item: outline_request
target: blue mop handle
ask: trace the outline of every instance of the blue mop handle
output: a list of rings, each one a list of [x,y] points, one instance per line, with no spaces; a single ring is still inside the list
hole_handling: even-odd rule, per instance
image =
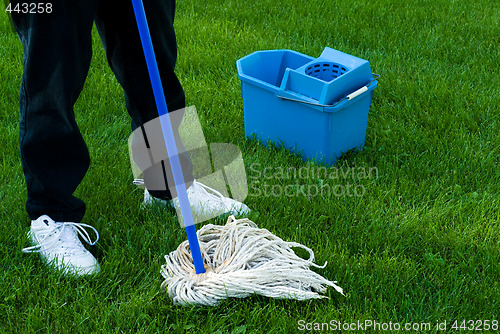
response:
[[[171,164],[172,172],[183,218],[195,269],[197,274],[205,273],[205,270],[193,218],[185,185],[172,127],[168,114],[168,110],[154,51],[142,0],[132,0],[135,15],[150,78],[157,107],[164,139]]]

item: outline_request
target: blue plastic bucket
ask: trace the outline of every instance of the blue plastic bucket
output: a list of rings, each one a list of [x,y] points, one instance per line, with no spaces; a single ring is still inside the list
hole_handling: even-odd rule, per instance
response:
[[[353,149],[360,149],[364,146],[368,117],[368,111],[371,104],[373,90],[377,86],[368,61],[326,47],[320,57],[315,58],[290,50],[276,50],[258,51],[237,60],[238,75],[241,81],[241,92],[244,108],[245,136],[249,137],[254,135],[264,143],[270,140],[300,154],[306,159],[312,158],[327,164],[332,164],[344,153]]]

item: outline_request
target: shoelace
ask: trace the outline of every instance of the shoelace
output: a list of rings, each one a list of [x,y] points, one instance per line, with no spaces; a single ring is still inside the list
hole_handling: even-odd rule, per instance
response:
[[[223,194],[216,190],[203,184],[198,182],[195,180],[193,180],[192,189],[193,192],[200,191],[198,192],[203,192],[205,196],[207,196],[209,200],[220,202],[221,202],[225,205],[225,200],[224,202],[225,197]]]
[[[71,232],[76,231],[81,238],[88,244],[92,246],[96,244],[99,239],[99,234],[97,230],[92,226],[87,224],[82,223],[66,222],[62,222],[56,224],[58,225],[51,230],[47,232],[38,245],[27,247],[22,250],[22,252],[27,253],[39,252],[44,251],[46,247],[51,245],[57,241],[62,235],[65,240],[68,236],[62,233],[64,232],[66,227],[74,227],[69,231],[71,234],[70,238],[72,239],[77,236]],[[90,228],[95,232],[96,236],[95,241],[92,241],[90,235],[84,228]],[[77,243],[68,243],[66,248],[69,250],[79,249],[81,247],[70,247],[79,244]],[[52,234],[57,230],[56,234],[50,241],[44,242],[48,237],[54,235]]]
[[[201,191],[207,196],[211,199],[224,202],[224,200],[225,196],[223,194],[216,190],[203,184],[198,182],[195,180],[193,180],[191,191],[195,192],[196,190]],[[138,186],[143,185],[145,184],[144,179],[133,179],[133,184]],[[209,193],[209,191],[211,192],[213,193]]]
[[[218,191],[210,187],[198,182],[194,179],[192,185],[188,190],[190,192],[194,194],[201,192],[206,196],[206,200],[210,200],[214,202],[221,203],[224,205],[224,208],[228,209],[226,204],[224,195]],[[144,179],[134,179],[132,184],[139,186],[145,184]]]

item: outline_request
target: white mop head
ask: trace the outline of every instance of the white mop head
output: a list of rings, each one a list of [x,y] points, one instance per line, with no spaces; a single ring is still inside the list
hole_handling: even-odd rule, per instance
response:
[[[209,224],[204,226],[197,232],[206,270],[205,274],[196,274],[187,240],[181,243],[176,250],[165,256],[167,263],[161,267],[161,274],[165,279],[161,286],[177,304],[188,304],[214,305],[226,298],[231,297],[243,298],[255,294],[276,298],[288,298],[301,300],[326,297],[319,294],[325,292],[329,285],[342,294],[342,289],[333,282],[310,270],[310,266],[324,268],[326,263],[322,266],[313,263],[314,259],[313,251],[300,243],[286,242],[265,229],[259,229],[256,224],[248,219],[236,220],[234,216],[230,216],[225,226],[221,226]],[[304,248],[310,255],[309,259],[302,259],[293,252],[292,247]]]

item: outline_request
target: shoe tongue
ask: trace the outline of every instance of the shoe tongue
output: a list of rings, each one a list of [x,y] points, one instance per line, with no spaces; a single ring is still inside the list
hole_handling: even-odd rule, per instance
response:
[[[60,239],[64,242],[66,247],[70,248],[74,248],[78,249],[83,247],[83,246],[80,241],[77,233],[73,227],[69,225],[65,225],[64,227],[63,225],[63,230],[60,236]]]

